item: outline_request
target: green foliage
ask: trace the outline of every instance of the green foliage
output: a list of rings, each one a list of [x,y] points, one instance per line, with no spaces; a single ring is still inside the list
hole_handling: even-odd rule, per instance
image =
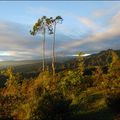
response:
[[[108,79],[108,84],[106,86],[107,89],[106,94],[106,100],[109,107],[115,112],[119,112],[120,110],[120,103],[119,105],[120,101],[120,75],[119,77],[120,69],[120,60],[117,61],[113,63],[111,67],[112,67],[110,71],[109,70]]]
[[[100,53],[94,54],[90,56],[86,57],[85,64],[87,66],[109,66],[113,63],[119,58],[116,52],[117,51],[111,50],[113,49],[109,49],[105,51],[101,51]]]
[[[71,101],[66,100],[61,93],[57,92],[53,93],[46,92],[39,98],[37,107],[36,108],[33,112],[30,119],[33,120],[65,120],[69,119],[69,118],[71,114],[71,112],[69,108],[70,102]]]
[[[10,67],[5,70],[1,71],[1,74],[5,75],[7,78],[6,86],[8,86],[12,84],[16,85],[20,83],[20,74],[18,73],[14,73],[14,71],[12,67]]]
[[[93,66],[85,67],[84,58],[79,56],[77,60],[71,62],[76,65],[73,69],[68,67],[67,70],[65,64],[61,63],[60,68],[62,64],[64,65],[64,69],[57,71],[54,80],[52,73],[48,71],[42,72],[39,75],[36,79],[27,79],[21,80],[21,76],[17,73],[16,74],[12,68],[10,68],[1,72],[1,73],[7,77],[6,87],[0,89],[0,119],[4,119],[22,120],[26,119],[27,120],[83,120],[90,120],[88,119],[95,120],[113,120],[114,115],[119,113],[120,91],[120,60],[115,58],[112,63],[110,67],[108,72],[104,73],[102,68],[105,66]],[[85,74],[85,69],[90,70],[91,74]]]
[[[60,87],[64,94],[68,93],[66,94],[71,95],[73,94],[76,95],[80,94],[81,90],[85,89],[81,87],[84,87],[82,86],[83,78],[78,71],[68,71],[65,76],[66,77],[63,77],[60,81]]]
[[[85,54],[83,52],[79,52],[78,55],[79,55],[78,60],[78,69],[81,75],[83,75],[84,69],[84,57],[81,55]]]
[[[6,89],[4,91],[4,95],[17,95],[15,94],[20,95],[19,88],[20,90],[20,86],[22,83],[22,81],[19,73],[16,73],[14,72],[12,67],[9,67],[11,68],[7,68],[6,70],[1,71],[1,75],[2,73],[5,77],[6,75],[7,80],[5,84]]]
[[[113,112],[118,112],[119,114],[120,110],[120,88],[119,90],[120,86],[119,88],[116,88],[112,89],[112,88],[108,90],[107,91],[106,96],[106,100],[108,107],[110,107]]]

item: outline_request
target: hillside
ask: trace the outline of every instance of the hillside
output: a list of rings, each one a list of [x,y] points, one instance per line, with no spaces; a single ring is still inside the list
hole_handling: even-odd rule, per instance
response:
[[[97,54],[86,57],[82,60],[85,60],[86,66],[84,66],[84,61],[81,61],[81,57],[73,58],[67,58],[65,59],[62,57],[59,62],[56,63],[57,68],[56,70],[56,74],[54,77],[52,74],[51,68],[47,69],[44,73],[40,69],[40,63],[30,62],[31,64],[20,65],[15,67],[14,69],[10,68],[1,70],[1,75],[0,84],[2,85],[0,89],[0,119],[11,120],[119,120],[120,116],[120,60],[118,55],[119,51],[107,50],[108,51],[103,51]],[[102,69],[107,63],[107,73]],[[51,61],[48,60],[47,64],[51,65]]]
[[[98,52],[100,53],[93,54],[89,56],[85,57],[85,66],[106,66],[113,62],[117,59],[120,58],[120,50],[116,50],[108,49],[109,50]],[[22,61],[4,61],[0,62],[0,69],[10,67],[8,66],[13,66],[17,72],[21,72],[19,71],[26,72],[35,71],[40,69],[40,66],[42,66],[42,60],[26,60]],[[77,61],[77,57],[73,56],[64,56],[62,57],[57,57],[56,60],[56,64],[59,66],[56,68],[60,68],[58,67],[62,65],[60,64],[64,64],[67,68],[68,65],[66,64],[70,64],[71,66],[76,64],[75,62]],[[46,64],[47,66],[51,66],[51,58],[47,58],[46,60]]]
[[[42,69],[42,60],[25,60],[23,61],[6,61],[0,62],[0,68],[3,69],[7,68],[12,66],[15,72],[18,72],[23,74],[24,76],[33,77],[39,74],[37,73],[40,72]],[[86,68],[84,69],[88,69],[85,72],[87,71],[87,72],[89,71],[88,68],[90,66],[94,66],[92,67],[98,66],[102,66],[103,68],[108,66],[109,64],[113,62],[119,58],[120,58],[120,50],[116,50],[108,49],[109,50],[98,52],[100,53],[93,54],[89,56],[85,57],[84,58],[84,64]],[[57,72],[67,69],[75,69],[77,67],[79,60],[78,62],[78,57],[69,56],[65,56],[63,57],[57,57],[56,60],[56,71],[59,71]],[[49,69],[50,71],[51,67],[51,59],[49,58],[46,59],[46,63],[47,69]],[[105,70],[107,69],[106,67]],[[94,71],[94,68],[93,69]],[[3,80],[3,77],[2,78]]]
[[[86,57],[85,61],[85,65],[88,66],[106,66],[113,62],[119,58],[120,58],[120,50],[116,50],[108,49],[109,50],[99,52],[99,53],[91,55],[91,56]]]

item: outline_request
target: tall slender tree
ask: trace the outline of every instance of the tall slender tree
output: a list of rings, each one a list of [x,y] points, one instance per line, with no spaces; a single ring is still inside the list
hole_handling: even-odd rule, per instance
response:
[[[52,17],[48,18],[45,16],[44,16],[40,19],[38,19],[38,20],[33,27],[33,29],[34,30],[30,31],[31,35],[36,35],[36,33],[41,32],[42,32],[43,36],[43,71],[45,71],[45,41],[46,29],[48,29],[49,33],[49,34],[53,34],[53,40],[52,55],[52,64],[53,76],[55,76],[55,48],[56,34],[56,27],[57,23],[62,23],[63,20],[61,16],[57,16],[57,17],[53,19]]]
[[[47,20],[46,16],[44,16],[40,19],[38,19],[38,21],[34,24],[32,32],[30,29],[30,34],[34,36],[35,35],[40,32],[41,33],[43,34],[43,71],[45,71],[45,43],[46,29],[46,23],[47,25],[46,18]]]
[[[55,48],[56,34],[56,27],[57,23],[62,23],[63,19],[61,16],[57,16],[57,17],[53,19],[52,16],[50,19],[52,23],[53,27],[53,29],[49,29],[54,32],[52,33],[51,31],[51,34],[53,34],[53,41],[52,54],[52,64],[53,76],[55,76]]]

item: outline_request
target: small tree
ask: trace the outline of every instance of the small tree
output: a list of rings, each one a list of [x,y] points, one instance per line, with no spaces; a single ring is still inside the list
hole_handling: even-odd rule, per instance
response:
[[[1,71],[1,75],[2,73],[7,79],[6,83],[5,84],[6,88],[4,92],[4,95],[13,95],[17,94],[18,95],[19,94],[18,90],[19,92],[19,88],[20,86],[22,81],[21,80],[20,74],[18,73],[14,73],[14,69],[11,67],[10,67],[5,70]]]
[[[84,53],[83,52],[79,52],[78,55],[79,56],[78,61],[79,62],[78,65],[79,68],[78,68],[80,72],[81,76],[83,74],[84,70],[84,56],[83,58]]]

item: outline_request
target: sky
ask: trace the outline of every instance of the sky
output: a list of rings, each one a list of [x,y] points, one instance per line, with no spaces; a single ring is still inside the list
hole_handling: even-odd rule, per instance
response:
[[[0,1],[0,61],[13,60],[23,60],[42,59],[42,37],[39,33],[35,36],[31,36],[29,32],[32,29],[35,22],[44,15],[48,17],[55,17],[59,15],[63,17],[63,24],[57,24],[56,35],[56,44],[55,48],[56,52],[56,55],[60,56],[71,55],[75,55],[81,51],[87,54],[91,54],[102,50],[111,49],[120,49],[120,1]],[[46,57],[50,57],[52,53],[52,35],[46,34]]]

